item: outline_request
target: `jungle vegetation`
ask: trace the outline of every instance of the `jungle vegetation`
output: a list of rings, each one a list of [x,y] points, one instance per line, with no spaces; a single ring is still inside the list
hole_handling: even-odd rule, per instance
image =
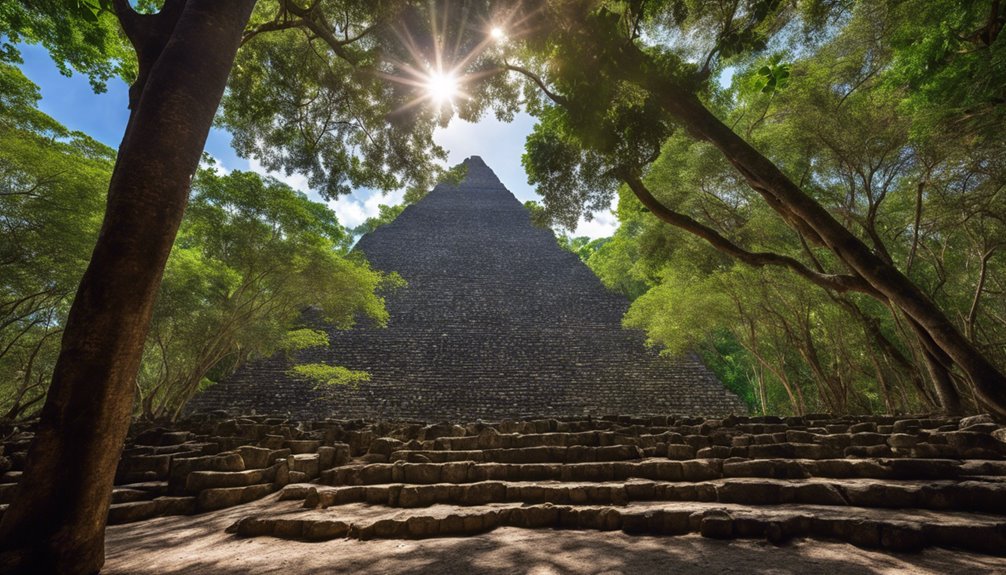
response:
[[[506,121],[523,108],[538,120],[522,161],[542,200],[534,219],[568,231],[586,213],[607,208],[616,197],[621,228],[606,242],[566,241],[608,285],[633,299],[625,325],[646,330],[652,342],[670,352],[703,349],[726,381],[758,411],[783,413],[897,411],[1006,412],[1006,312],[1003,295],[1003,121],[1006,99],[1006,6],[997,0],[533,0],[521,2],[385,0],[76,0],[68,2],[12,1],[0,6],[0,224],[5,227],[0,253],[0,371],[8,416],[40,415],[20,489],[0,523],[0,563],[7,572],[95,573],[103,563],[103,531],[116,461],[133,413],[172,417],[204,382],[251,355],[322,340],[320,335],[289,329],[302,305],[320,305],[338,324],[358,312],[382,318],[379,286],[396,280],[375,273],[346,252],[348,236],[328,211],[272,180],[199,166],[212,123],[230,130],[236,151],[272,170],[300,173],[328,199],[356,188],[408,189],[415,198],[441,177],[445,152],[433,143],[432,130],[455,116],[475,121],[489,112]],[[63,128],[36,109],[38,90],[19,70],[19,43],[42,44],[64,71],[85,74],[96,90],[120,78],[130,83],[129,122],[117,151]],[[317,273],[337,280],[331,292],[301,297]],[[460,94],[444,106],[442,88],[456,84]],[[397,208],[388,207],[370,226],[392,219]]]

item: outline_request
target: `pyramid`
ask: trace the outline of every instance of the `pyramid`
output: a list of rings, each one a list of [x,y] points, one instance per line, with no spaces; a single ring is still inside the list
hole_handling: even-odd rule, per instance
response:
[[[192,401],[192,411],[224,409],[234,412],[315,417],[447,420],[630,414],[718,415],[747,412],[744,406],[693,353],[669,359],[646,347],[643,334],[620,325],[629,302],[622,296],[608,291],[577,256],[559,247],[552,232],[532,226],[528,212],[478,156],[467,159],[467,176],[460,185],[441,184],[389,223],[362,237],[356,246],[377,270],[398,272],[409,284],[386,297],[390,319],[384,328],[364,324],[348,331],[327,327],[331,346],[300,352],[298,362],[318,362],[370,372],[371,380],[356,386],[335,386],[322,396],[311,383],[288,375],[290,364],[282,354],[244,366],[227,380],[206,390]]]

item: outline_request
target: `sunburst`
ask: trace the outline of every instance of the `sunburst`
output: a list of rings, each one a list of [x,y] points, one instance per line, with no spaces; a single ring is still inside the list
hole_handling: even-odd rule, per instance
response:
[[[473,74],[462,73],[464,69],[474,60],[489,50],[495,50],[510,40],[508,28],[515,24],[508,15],[498,14],[496,19],[474,25],[485,32],[483,40],[466,53],[461,53],[457,46],[445,47],[445,38],[449,35],[442,33],[447,21],[439,22],[435,14],[432,21],[433,52],[421,50],[406,28],[397,29],[396,33],[408,53],[409,62],[393,61],[396,74],[381,74],[387,80],[416,88],[416,97],[404,104],[398,112],[426,103],[433,105],[439,112],[454,108],[458,101],[470,98],[464,87],[484,76],[498,73],[498,70],[489,70]]]

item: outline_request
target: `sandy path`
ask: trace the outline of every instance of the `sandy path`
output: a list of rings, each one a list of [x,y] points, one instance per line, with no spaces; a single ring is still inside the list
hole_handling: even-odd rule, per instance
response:
[[[475,537],[364,541],[343,539],[319,543],[307,543],[266,537],[245,539],[224,533],[224,529],[239,517],[270,507],[297,507],[297,502],[278,503],[273,496],[248,505],[196,516],[169,517],[108,528],[105,574],[298,574],[302,573],[489,574],[673,574],[677,575],[746,574],[933,574],[1006,573],[1006,559],[941,549],[930,549],[915,555],[892,555],[861,549],[848,544],[801,540],[780,548],[757,540],[716,541],[693,535],[673,537],[631,536],[618,532],[500,529]]]

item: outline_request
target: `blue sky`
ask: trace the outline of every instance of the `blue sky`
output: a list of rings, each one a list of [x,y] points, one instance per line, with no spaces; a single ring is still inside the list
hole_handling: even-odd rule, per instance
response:
[[[118,147],[128,119],[127,98],[128,86],[120,80],[110,80],[105,94],[94,94],[86,78],[78,74],[68,77],[61,75],[45,50],[38,46],[21,46],[24,73],[41,88],[40,109],[71,129],[81,131],[112,147]],[[490,117],[473,124],[455,119],[446,129],[439,129],[435,134],[435,141],[448,150],[451,166],[471,155],[480,155],[510,191],[521,201],[538,199],[520,164],[524,141],[534,124],[532,117],[523,114],[507,125]],[[361,189],[328,203],[345,226],[354,227],[377,213],[379,204],[394,204],[401,201],[401,193],[382,194],[368,189]],[[205,149],[226,170],[251,170],[265,174],[264,169],[256,162],[238,157],[230,146],[230,134],[219,128],[212,128]],[[612,235],[618,223],[611,212],[596,213],[592,222],[581,221],[574,235],[586,235],[594,238]],[[304,178],[296,174],[290,176],[272,173],[273,176],[306,193],[315,200],[323,200],[309,189]]]

